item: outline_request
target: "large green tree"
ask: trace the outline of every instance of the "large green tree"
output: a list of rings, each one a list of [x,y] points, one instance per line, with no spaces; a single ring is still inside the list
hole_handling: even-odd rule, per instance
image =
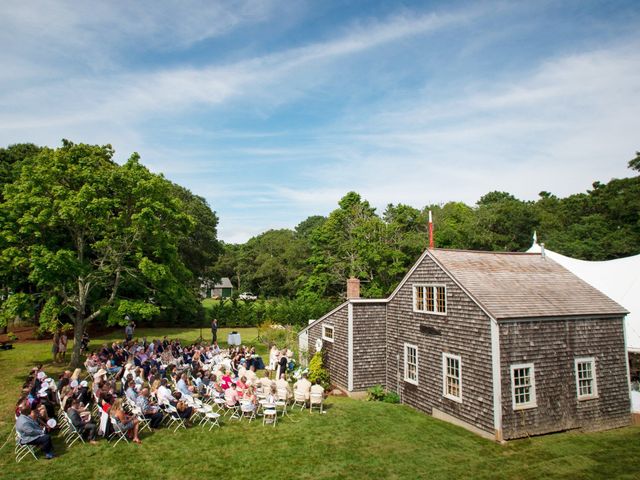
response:
[[[330,213],[327,220],[318,228],[314,230],[311,236],[312,252],[309,261],[314,268],[304,287],[309,291],[322,296],[339,296],[344,294],[347,279],[352,276],[359,278],[362,282],[362,292],[364,296],[380,296],[386,291],[388,278],[384,273],[393,262],[393,251],[387,239],[386,224],[376,213],[374,208],[356,192],[349,192],[339,202],[339,208]]]
[[[67,318],[74,326],[73,366],[80,364],[80,340],[87,325],[95,319],[107,319],[113,323],[122,322],[125,315],[146,318],[170,308],[197,309],[197,279],[185,258],[199,240],[192,235],[198,226],[198,217],[188,213],[204,206],[190,204],[188,195],[162,177],[151,173],[139,161],[136,153],[122,166],[114,163],[112,146],[93,146],[63,141],[63,147],[56,149],[45,148],[21,165],[19,175],[4,187],[0,215],[1,238],[0,273],[6,278],[18,277],[28,279],[29,290],[21,290],[25,282],[11,281],[12,293],[41,306],[41,324]],[[204,215],[215,233],[215,221],[208,215]]]

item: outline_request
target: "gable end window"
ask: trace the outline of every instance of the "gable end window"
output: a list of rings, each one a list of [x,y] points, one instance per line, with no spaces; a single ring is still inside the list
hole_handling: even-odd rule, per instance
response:
[[[450,399],[458,402],[462,402],[462,387],[461,364],[461,356],[443,353],[442,358],[443,382],[443,396]]]
[[[535,385],[535,375],[533,362],[526,364],[517,364],[511,366],[511,384],[513,409],[516,410],[532,408],[537,408]]]
[[[446,315],[447,308],[446,301],[446,286],[442,285],[430,285],[421,284],[417,285],[413,285],[413,312],[423,312],[444,315]]]
[[[577,396],[578,400],[584,400],[593,399],[598,397],[596,376],[595,361],[595,357],[587,357],[583,358],[575,358],[575,370],[576,380]]]
[[[418,349],[416,345],[405,343],[404,346],[404,380],[415,385],[418,385]]]
[[[330,325],[323,325],[322,328],[322,336],[323,340],[330,342],[334,342],[334,327]]]

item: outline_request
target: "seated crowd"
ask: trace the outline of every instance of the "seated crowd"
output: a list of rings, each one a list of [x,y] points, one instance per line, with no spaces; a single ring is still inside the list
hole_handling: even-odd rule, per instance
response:
[[[279,401],[302,397],[308,401],[312,393],[325,394],[321,385],[311,385],[305,374],[291,387],[285,376],[293,353],[271,348],[269,366],[265,366],[253,347],[238,346],[223,350],[215,342],[211,345],[196,343],[184,347],[178,340],[168,340],[165,336],[163,340],[118,342],[103,346],[87,356],[85,364],[88,374],[85,379],[80,380],[81,370],[66,371],[55,381],[47,376],[41,365],[33,369],[23,387],[22,393],[16,405],[16,431],[22,444],[38,446],[49,459],[54,456],[50,433],[56,428],[61,414],[88,443],[95,443],[98,433],[108,437],[116,429],[135,443],[141,443],[140,432],[144,425],[154,429],[159,428],[168,414],[188,425],[198,412],[211,412],[214,404],[220,412],[237,410],[242,403],[244,411],[259,411],[261,405],[274,405]],[[263,369],[265,374],[259,379],[256,371]],[[269,378],[274,374],[277,381]]]

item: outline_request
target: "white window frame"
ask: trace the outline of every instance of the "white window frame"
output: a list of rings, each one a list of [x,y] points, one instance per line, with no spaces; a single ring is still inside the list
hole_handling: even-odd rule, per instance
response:
[[[417,283],[419,284],[412,284],[412,306],[413,312],[418,313],[426,313],[434,315],[446,316],[448,308],[447,301],[447,288],[445,284]],[[424,296],[423,301],[423,309],[416,309],[416,291],[418,287],[425,288],[433,288],[434,292],[434,310],[432,311],[426,309],[426,295]],[[438,298],[438,287],[443,288],[444,290],[444,312],[437,312]]]
[[[419,370],[419,358],[418,349],[417,345],[406,343],[404,343],[404,371],[403,373],[404,381],[418,386]],[[415,373],[416,379],[409,378],[407,374],[408,370],[408,349],[411,348],[415,350]]]
[[[593,399],[598,398],[597,379],[596,366],[595,357],[581,357],[579,358],[575,358],[574,365],[576,384],[577,399],[580,401]],[[581,363],[591,363],[592,381],[592,393],[590,394],[581,395],[580,390],[580,382],[578,370],[578,365]]]
[[[453,400],[457,402],[462,403],[462,364],[460,355],[451,354],[443,352],[442,357],[442,364],[443,386],[443,397]],[[448,369],[447,360],[449,359],[454,360],[458,362],[458,377],[457,377],[459,389],[459,397],[449,393],[447,388],[448,386],[447,380],[448,376]]]
[[[521,364],[514,364],[510,366],[511,380],[512,405],[514,410],[523,410],[537,407],[537,402],[535,382],[535,368],[533,363],[525,363]],[[525,368],[530,368],[530,398],[529,402],[516,404],[516,397],[515,382],[514,371],[517,369],[522,369]]]
[[[334,342],[335,333],[335,329],[333,325],[322,324],[322,339],[325,341],[332,343]],[[331,337],[329,337],[325,334],[327,330],[331,330]]]

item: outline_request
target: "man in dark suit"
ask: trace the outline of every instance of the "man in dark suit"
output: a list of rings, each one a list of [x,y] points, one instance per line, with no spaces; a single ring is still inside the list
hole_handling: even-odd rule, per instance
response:
[[[218,323],[217,319],[214,318],[211,324],[212,340],[211,344],[213,345],[217,340]]]
[[[96,433],[97,429],[96,424],[88,421],[88,422],[83,421],[79,412],[80,407],[78,399],[73,399],[70,407],[67,411],[68,416],[76,430],[92,444],[96,444]]]

